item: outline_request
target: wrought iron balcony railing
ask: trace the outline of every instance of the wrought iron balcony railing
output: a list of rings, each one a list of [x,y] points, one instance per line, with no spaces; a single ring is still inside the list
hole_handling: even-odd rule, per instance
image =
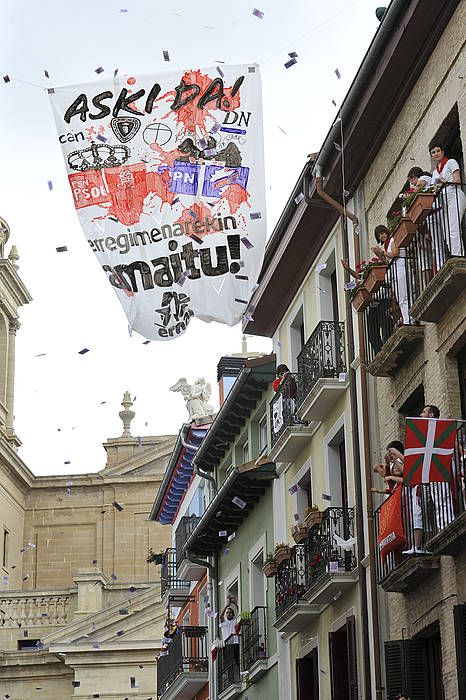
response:
[[[188,539],[200,520],[199,516],[191,515],[193,516],[185,516],[180,519],[180,522],[175,532],[176,563],[178,567],[185,558],[184,546]]]
[[[287,373],[284,377],[279,388],[270,404],[270,423],[272,427],[272,437],[271,442],[273,447],[283,433],[285,429],[294,423],[298,424],[302,424],[296,413],[296,404],[298,381],[298,373]]]
[[[159,657],[157,664],[157,698],[160,700],[164,694],[181,674],[191,672],[208,672],[207,637],[207,627],[185,626],[179,628],[168,649],[168,653]]]
[[[364,324],[366,359],[368,363],[372,362],[383,346],[401,325],[412,325],[416,322],[409,316],[410,299],[408,293],[408,279],[411,269],[411,260],[405,249],[401,249],[401,258],[393,259],[388,265],[384,281],[378,290],[373,294],[369,305],[364,312]]]
[[[406,545],[391,552],[384,559],[381,555],[379,546],[380,518],[381,506],[374,511],[375,536],[377,547],[377,576],[379,584],[410,557],[429,555],[433,549],[437,549],[433,540],[458,519],[466,510],[466,483],[465,479],[466,459],[466,427],[464,423],[457,432],[452,462],[452,478],[450,482],[433,482],[422,484],[416,487],[402,486],[402,522]],[[463,537],[462,530],[459,534]]]
[[[267,658],[268,654],[267,649],[267,608],[262,606],[257,606],[252,610],[250,620],[242,623],[241,630],[241,666],[243,671],[247,671],[253,666],[256,661]]]
[[[177,580],[176,569],[177,571],[176,562],[176,548],[167,548],[163,555],[160,572],[161,580],[161,595],[163,596],[166,591],[169,590],[189,591],[190,585],[190,581]]]
[[[226,640],[223,646],[218,649],[217,668],[218,693],[220,694],[236,683],[240,683],[240,647],[237,636],[234,635]]]
[[[340,374],[346,372],[346,367],[344,339],[344,323],[335,321],[320,321],[303,347],[297,359],[299,377],[297,395],[297,406],[302,403],[319,379],[324,378],[338,378]]]
[[[291,548],[291,558],[280,565],[276,577],[276,617],[278,618],[291,606],[304,599],[306,592],[318,585],[319,579],[326,574],[350,572],[356,567],[356,557],[355,544],[346,547],[341,546],[341,540],[347,541],[354,536],[354,508],[331,507],[324,510],[321,525],[311,530],[306,541]]]
[[[464,216],[466,205],[466,197],[463,190],[466,183],[449,183],[442,186],[436,195],[432,206],[432,210],[423,223],[417,226],[417,233],[407,249],[410,266],[408,280],[410,303],[414,303],[432,279],[451,257],[466,257]]]

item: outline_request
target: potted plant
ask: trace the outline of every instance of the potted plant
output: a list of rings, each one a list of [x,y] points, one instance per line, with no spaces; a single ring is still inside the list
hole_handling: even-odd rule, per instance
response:
[[[305,524],[301,522],[297,522],[296,524],[292,526],[291,530],[292,536],[296,544],[300,544],[306,540],[308,536],[308,528]]]
[[[323,513],[319,511],[319,507],[314,505],[309,507],[305,509],[305,522],[309,529],[310,530],[316,527],[319,527],[322,521]]]
[[[273,553],[268,553],[266,558],[263,564],[262,570],[265,576],[269,578],[273,577],[277,572],[277,564],[274,557]]]
[[[153,552],[152,548],[150,548],[148,557],[146,558],[146,562],[149,563],[153,563],[157,565],[162,563],[164,554],[163,550],[157,553]]]
[[[375,257],[366,264],[363,275],[364,286],[370,294],[374,294],[380,287],[383,284],[388,266],[382,262],[379,258]]]
[[[275,547],[275,561],[278,566],[284,562],[290,559],[291,555],[291,550],[289,546],[285,543],[277,543]]]
[[[417,230],[416,224],[401,212],[397,211],[391,213],[388,226],[395,243],[398,248],[407,247],[412,241]]]
[[[432,212],[432,208],[435,197],[435,192],[432,187],[422,192],[415,193],[404,199],[404,206],[407,211],[406,216],[410,218],[413,223],[420,224],[424,222],[428,215]]]
[[[350,299],[354,309],[357,312],[361,312],[365,310],[368,306],[372,298],[371,293],[361,284],[357,284],[350,292]]]

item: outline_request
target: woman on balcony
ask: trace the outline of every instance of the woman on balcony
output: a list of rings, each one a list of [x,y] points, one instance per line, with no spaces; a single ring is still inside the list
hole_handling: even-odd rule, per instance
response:
[[[372,252],[383,262],[387,265],[391,263],[394,265],[394,281],[395,283],[393,291],[398,302],[400,308],[403,324],[409,324],[408,301],[406,270],[406,253],[404,249],[399,249],[396,245],[393,238],[391,238],[389,229],[383,225],[375,226],[374,234],[379,245],[372,248]]]
[[[447,247],[451,256],[465,256],[465,250],[462,235],[461,224],[466,208],[466,197],[461,187],[461,176],[459,164],[456,160],[445,156],[443,145],[437,141],[432,141],[429,146],[429,152],[436,165],[432,175],[432,184],[440,190],[444,186],[438,197],[439,207],[435,213],[434,220],[437,230],[437,239],[435,243],[435,253],[437,272],[445,261],[445,246]]]
[[[418,225],[416,238],[419,261],[419,268],[421,272],[424,288],[429,283],[433,275],[432,252],[432,239],[426,223]],[[407,177],[410,185],[410,188],[400,196],[404,198],[408,197],[412,194],[424,191],[432,186],[432,179],[430,173],[424,171],[419,167],[415,166],[409,170]]]

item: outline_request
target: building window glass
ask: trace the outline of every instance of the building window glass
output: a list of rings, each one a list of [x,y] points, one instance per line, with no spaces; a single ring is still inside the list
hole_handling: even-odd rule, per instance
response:
[[[242,449],[242,453],[243,463],[245,463],[249,461],[249,444],[247,441],[243,444]]]

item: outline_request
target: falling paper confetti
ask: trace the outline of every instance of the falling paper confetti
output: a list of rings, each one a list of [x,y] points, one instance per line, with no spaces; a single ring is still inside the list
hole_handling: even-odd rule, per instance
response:
[[[169,52],[167,50],[163,50],[163,55],[164,61],[169,62],[170,60],[169,56]]]
[[[297,63],[297,59],[296,58],[292,58],[284,64],[285,68],[289,68]]]
[[[327,265],[327,263],[324,263],[317,265],[316,270],[318,272],[320,272],[326,269]]]
[[[249,303],[247,302],[249,301],[238,298],[235,298],[234,301],[238,303],[246,304],[246,305]]]
[[[105,143],[107,142],[107,139],[103,136],[99,134],[96,138],[98,141]]]
[[[338,378],[339,382],[345,382],[346,380],[347,374],[344,372],[340,372]]]
[[[117,579],[117,575],[113,573],[111,575],[112,580],[116,581]]]
[[[355,288],[356,286],[356,281],[352,280],[344,284],[344,289],[345,291],[349,291]]]
[[[337,79],[341,79],[341,75],[339,70],[338,69],[337,67],[335,70],[335,74],[337,78]]]
[[[114,71],[114,80],[117,77],[119,69],[117,67]]]
[[[78,354],[83,355],[89,352],[89,349],[88,348],[84,348],[78,352]]]
[[[261,213],[259,212],[253,212],[251,213],[250,214],[250,219],[253,220],[261,219]]]
[[[292,52],[288,53],[289,57],[292,58],[297,58],[298,56],[299,55],[295,52]]]
[[[9,83],[10,81],[10,77],[8,75],[4,75],[3,78],[3,79],[5,83]]]
[[[222,78],[224,78],[224,74],[222,70],[218,65],[216,68],[216,69],[219,74]]]
[[[344,189],[343,190],[343,195],[344,197],[348,197],[350,196],[350,192],[348,190]]]
[[[298,513],[295,513],[294,516],[293,515],[295,521],[299,521],[300,519],[300,517]]]
[[[102,74],[100,73],[104,72],[103,66],[102,68],[101,66],[96,69],[95,68],[95,72],[98,74]]]
[[[240,497],[236,496],[234,498],[233,496],[232,503],[234,504],[240,508],[243,509],[246,507],[247,503],[247,502],[241,499]]]
[[[299,489],[300,488],[298,484],[295,484],[290,487],[289,488],[288,490],[290,494],[291,495],[295,494]]]
[[[262,19],[264,15],[264,12],[261,11],[255,8],[254,8],[252,12],[252,14],[260,19]]]
[[[68,251],[67,246],[59,246],[61,247],[56,247],[56,252],[60,253],[62,252],[66,252]]]
[[[222,530],[218,532],[220,538],[221,537],[227,537],[228,533],[226,532],[228,531]]]
[[[194,234],[191,234],[191,238],[197,242],[198,244],[202,244],[203,243],[202,239]]]
[[[49,78],[50,77],[48,72],[45,68],[44,70],[44,74],[46,78]]]
[[[119,636],[123,636],[125,632],[123,631],[125,630],[121,630],[117,631],[116,635]]]
[[[52,181],[49,180],[48,183],[48,188],[50,192],[53,188],[53,185]]]
[[[117,501],[113,501],[112,505],[113,505],[116,510],[120,512],[124,509],[123,508]]]
[[[337,104],[336,101],[332,99],[332,103],[336,108]]]
[[[294,200],[297,205],[304,199],[304,195],[303,192],[301,192],[296,196],[295,200]]]
[[[229,542],[233,540],[236,536],[236,533],[234,532],[229,536],[227,541]]]
[[[321,496],[323,500],[331,501],[332,499],[331,495],[323,493],[322,494]]]

